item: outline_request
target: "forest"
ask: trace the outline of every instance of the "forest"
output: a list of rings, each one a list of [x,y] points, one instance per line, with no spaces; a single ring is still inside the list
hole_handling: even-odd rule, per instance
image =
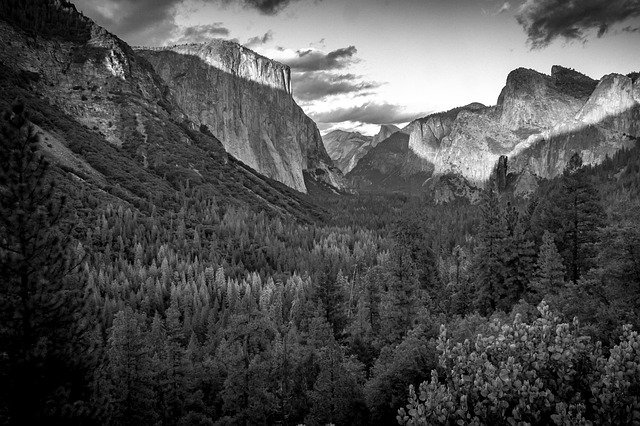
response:
[[[334,195],[309,201],[318,212],[310,221],[226,202],[205,185],[176,185],[164,203],[113,203],[91,190],[65,191],[60,170],[46,159],[24,106],[17,103],[1,117],[0,131],[0,424],[222,425],[276,424],[280,425],[573,424],[640,424],[640,268],[640,147],[624,150],[597,166],[584,166],[579,155],[573,155],[561,177],[543,182],[529,199],[518,198],[489,181],[478,205],[463,199],[439,205],[426,194],[418,197],[400,194]]]

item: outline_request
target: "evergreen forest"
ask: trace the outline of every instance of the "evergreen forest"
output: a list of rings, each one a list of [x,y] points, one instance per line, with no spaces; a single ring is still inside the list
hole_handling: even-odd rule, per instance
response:
[[[309,213],[300,217],[227,201],[206,184],[196,185],[178,179],[162,198],[133,204],[84,189],[63,178],[65,171],[50,163],[29,118],[28,107],[18,103],[3,113],[0,126],[0,424],[39,425],[300,425],[392,425],[461,424],[515,425],[640,424],[640,166],[640,147],[622,150],[598,166],[584,166],[579,155],[574,155],[561,176],[544,182],[524,200],[491,180],[475,205],[463,198],[441,205],[428,195],[380,194],[328,194],[317,190],[304,199]]]

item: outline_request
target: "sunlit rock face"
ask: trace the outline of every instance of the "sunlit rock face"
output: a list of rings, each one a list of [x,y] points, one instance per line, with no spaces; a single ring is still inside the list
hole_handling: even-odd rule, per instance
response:
[[[18,72],[28,72],[38,75],[36,86],[40,97],[48,99],[55,107],[68,114],[84,125],[103,134],[106,140],[114,145],[121,146],[131,139],[132,128],[146,128],[151,121],[171,119],[181,120],[184,116],[178,109],[171,108],[172,100],[147,62],[137,56],[127,44],[76,11],[74,7],[60,4],[60,8],[75,16],[79,25],[87,26],[86,38],[74,42],[43,39],[34,44],[23,32],[0,20],[0,63]],[[141,155],[145,155],[141,146]]]
[[[307,171],[314,177],[340,189],[343,185],[342,174],[333,164],[326,151],[316,125],[295,102],[291,96],[290,72],[288,67],[259,55],[244,47],[229,41],[215,40],[209,43],[185,45],[151,50],[139,50],[138,53],[147,59],[169,87],[178,104],[191,120],[205,127],[222,142],[227,151],[254,169],[299,191],[307,192],[302,171]]]
[[[532,70],[521,68],[513,71],[508,75],[506,84],[500,95],[497,105],[497,110],[500,115],[500,124],[522,136],[557,125],[572,119],[584,104],[586,99],[596,86],[595,81],[575,71],[554,65],[550,77]]]
[[[372,137],[365,136],[357,132],[350,132],[339,130],[335,130],[323,136],[323,142],[328,154],[331,158],[336,166],[345,174],[349,172],[356,164],[368,151],[372,146]]]
[[[375,147],[381,142],[388,138],[393,134],[401,130],[397,126],[390,124],[381,125],[379,132],[374,136],[371,142],[371,147]]]
[[[325,135],[323,140],[326,150],[336,166],[345,174],[351,171],[362,157],[381,142],[387,139],[392,135],[400,130],[398,127],[390,124],[381,125],[379,132],[374,137],[365,136],[357,132],[348,132],[341,130],[335,130]]]
[[[495,121],[492,117],[492,109],[487,108],[480,104],[473,104],[459,108],[443,113],[434,114],[414,122],[409,140],[409,149],[414,154],[431,165],[434,174],[457,173],[474,182],[484,180],[489,176],[496,161],[504,149],[504,145],[510,146],[514,139],[510,132],[506,131],[500,126],[495,126]]]
[[[243,46],[228,40],[213,39],[206,43],[181,45],[170,47],[171,51],[185,55],[190,55],[198,57],[211,66],[240,78],[246,79],[291,94],[291,75],[289,67],[262,56]]]
[[[632,111],[640,101],[636,93],[634,97],[634,84],[631,78],[617,74],[611,74],[602,78],[592,95],[583,107],[576,118],[578,121],[588,125],[594,125],[612,120],[609,124],[613,127],[623,131],[627,130],[634,125],[633,115]]]
[[[634,81],[629,77],[617,74],[610,74],[602,78],[593,92],[573,118],[540,133],[531,136],[516,147],[511,154],[514,172],[528,171],[540,177],[552,177],[561,173],[574,151],[580,153],[584,164],[598,164],[623,147],[632,147],[635,143],[634,138],[640,136],[640,100],[634,96]]]
[[[508,172],[516,176],[520,194],[530,194],[536,178],[551,178],[561,173],[574,152],[580,153],[585,164],[597,164],[620,149],[634,145],[634,137],[640,136],[640,80],[637,73],[627,76],[616,74],[608,75],[597,81],[570,69],[554,66],[550,75],[521,68],[510,73],[495,106],[491,107],[475,104],[428,116],[412,122],[408,127],[410,135],[401,170],[392,167],[394,175],[404,175],[414,188],[417,183],[407,176],[423,176],[423,186],[428,187],[428,180],[434,177],[455,174],[462,176],[473,185],[483,185],[495,171],[498,160],[502,155],[508,159]],[[372,179],[368,178],[364,169],[356,167],[347,177],[356,178],[355,183],[373,181],[384,183],[393,177],[378,176],[383,167],[378,166]],[[367,164],[380,164],[389,154],[376,146],[367,155]],[[397,152],[393,159],[394,166],[399,162]]]

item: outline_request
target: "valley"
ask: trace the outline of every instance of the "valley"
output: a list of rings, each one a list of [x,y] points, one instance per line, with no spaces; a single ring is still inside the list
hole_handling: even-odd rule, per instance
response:
[[[597,79],[556,64],[548,75],[525,67],[509,71],[494,106],[476,102],[441,112],[361,121],[376,129],[369,137],[357,127],[325,122],[307,98],[296,97],[300,79],[331,75],[334,83],[356,78],[343,63],[356,49],[336,49],[321,57],[316,48],[299,49],[288,65],[251,50],[269,41],[268,33],[243,45],[229,37],[155,47],[131,45],[64,0],[0,0],[0,373],[0,424],[221,425],[636,424],[640,415],[640,241],[640,74],[611,73]],[[262,5],[262,19],[275,19],[280,10]],[[303,3],[276,3],[278,7],[303,7]],[[237,15],[256,5],[241,3]],[[372,91],[374,82],[355,84]]]

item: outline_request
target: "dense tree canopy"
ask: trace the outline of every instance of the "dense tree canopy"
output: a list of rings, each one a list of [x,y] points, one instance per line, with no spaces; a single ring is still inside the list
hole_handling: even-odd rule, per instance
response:
[[[620,153],[596,167],[583,167],[576,156],[561,177],[545,182],[529,200],[518,199],[504,189],[489,185],[477,206],[461,199],[442,205],[425,196],[332,195],[322,201],[330,214],[314,223],[229,203],[205,186],[180,186],[163,192],[160,204],[151,197],[136,204],[104,198],[82,186],[50,188],[50,182],[66,174],[55,166],[48,166],[19,108],[5,116],[2,126],[1,216],[2,327],[0,424],[28,423],[33,415],[41,420],[109,424],[342,424],[499,423],[566,424],[584,419],[598,423],[633,423],[638,410],[638,328],[640,315],[639,148]],[[67,191],[75,215],[64,209],[60,194]]]

